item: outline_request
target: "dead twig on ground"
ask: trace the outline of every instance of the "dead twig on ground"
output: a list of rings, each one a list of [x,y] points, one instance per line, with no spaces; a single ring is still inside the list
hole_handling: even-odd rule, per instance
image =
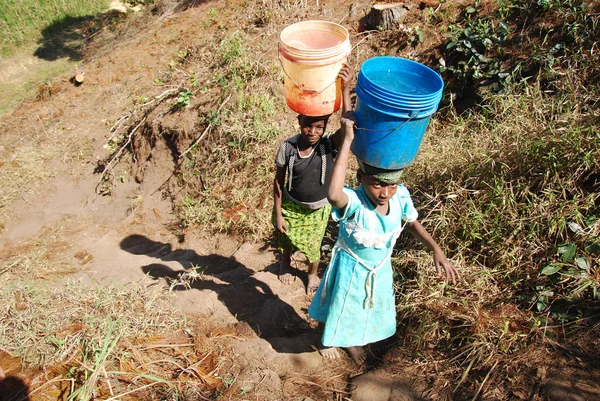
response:
[[[158,384],[166,384],[162,382],[154,382],[129,391],[110,398],[105,401],[111,401],[116,400],[122,398],[122,397],[133,393],[147,388]]]
[[[126,147],[130,145],[134,134],[139,128],[147,119],[147,114],[141,120],[130,132],[126,141],[120,148],[113,156],[105,166],[102,172],[99,180],[95,188],[96,196],[98,195],[98,188],[104,179],[105,175],[108,170],[113,168],[113,163],[117,162]]]
[[[193,143],[190,147],[179,156],[180,160],[182,158],[194,148],[198,145],[198,144],[212,127],[213,125],[212,121],[211,121],[203,132]],[[230,94],[225,101],[221,103],[221,104],[217,110],[216,114],[219,114],[222,109],[225,105],[230,99],[232,95],[233,94]]]
[[[165,91],[157,96],[155,96],[153,100],[147,102],[141,105],[143,107],[150,105],[155,102],[163,100],[166,96],[176,92],[182,88],[182,86],[180,85],[175,85],[173,89],[169,89]]]
[[[54,378],[42,384],[28,393],[27,395],[20,399],[20,401],[23,401],[29,399],[28,397],[30,397],[38,392],[42,389],[46,387],[47,385],[58,382],[63,382],[65,381],[74,382],[74,379],[68,378],[70,379],[65,379],[57,377]]]
[[[494,370],[500,361],[498,361],[500,360],[496,361],[490,370],[489,370],[481,384],[478,390],[472,399],[472,401],[476,401],[480,394],[486,382],[489,378],[491,374]]]

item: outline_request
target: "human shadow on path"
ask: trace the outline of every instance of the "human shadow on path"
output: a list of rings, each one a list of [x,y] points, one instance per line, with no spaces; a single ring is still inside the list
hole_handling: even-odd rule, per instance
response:
[[[120,244],[121,249],[133,254],[153,257],[165,262],[176,262],[182,266],[183,270],[174,269],[162,263],[154,263],[140,267],[143,271],[155,280],[164,279],[173,291],[182,291],[193,289],[214,291],[218,298],[239,321],[247,323],[258,336],[269,342],[276,351],[288,353],[300,353],[314,351],[311,347],[302,341],[285,341],[286,337],[292,339],[311,330],[308,324],[294,309],[275,294],[267,284],[255,278],[252,271],[234,258],[214,254],[203,256],[190,249],[186,250],[173,250],[171,244],[154,241],[142,235],[133,234],[123,239]],[[195,270],[199,275],[190,275]]]
[[[28,395],[29,391],[28,387],[22,379],[16,376],[8,376],[0,379],[0,401],[10,401],[15,400],[24,401],[28,401],[31,399]]]

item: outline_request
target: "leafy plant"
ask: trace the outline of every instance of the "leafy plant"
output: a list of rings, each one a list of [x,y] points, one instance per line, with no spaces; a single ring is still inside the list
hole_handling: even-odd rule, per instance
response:
[[[176,100],[176,106],[180,109],[181,109],[191,104],[191,98],[194,97],[194,94],[188,90],[182,90],[184,91],[180,91]]]
[[[577,243],[564,243],[557,248],[557,254],[560,255],[560,261],[549,264],[542,269],[540,274],[546,276],[555,276],[563,286],[566,284],[570,284],[568,288],[560,295],[564,297],[581,297],[585,296],[584,291],[589,290],[589,295],[593,299],[598,299],[598,290],[600,287],[600,282],[596,274],[598,267],[598,261],[596,256],[600,250],[600,239],[597,237],[591,237]],[[580,236],[585,236],[585,232],[577,223],[571,222],[569,225],[570,229]]]
[[[458,25],[449,26],[449,32],[443,35],[449,40],[445,46],[445,56],[440,58],[440,72],[448,71],[456,79],[464,84],[474,81],[489,80],[496,84],[495,90],[500,92],[512,75],[503,68],[503,62],[501,58],[503,51],[501,47],[510,32],[509,27],[503,22],[496,23],[488,20],[480,19],[473,19],[468,21],[465,27]]]
[[[215,79],[220,86],[236,91],[241,91],[247,82],[254,78],[262,72],[262,67],[252,59],[251,55],[247,49],[247,45],[242,38],[236,35],[230,39],[222,41],[215,50],[216,54],[215,60],[216,64]]]
[[[425,32],[420,29],[419,26],[415,26],[411,29],[411,33],[409,33],[409,36],[407,41],[410,46],[416,47],[419,43],[423,43],[425,40],[427,36]]]

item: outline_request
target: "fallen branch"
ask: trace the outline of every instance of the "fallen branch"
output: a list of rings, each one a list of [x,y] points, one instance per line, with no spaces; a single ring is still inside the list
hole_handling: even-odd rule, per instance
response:
[[[99,186],[102,182],[104,178],[105,174],[108,170],[113,168],[112,164],[119,159],[124,150],[132,141],[133,134],[137,131],[140,126],[146,121],[147,115],[142,118],[142,119],[136,126],[136,127],[131,130],[126,141],[117,152],[110,160],[105,166],[102,172],[99,180],[95,188],[97,196],[97,190]]]
[[[120,117],[110,129],[109,132],[113,132],[119,129],[124,119],[125,120],[127,119],[131,116],[129,115],[125,115],[121,117]],[[118,124],[118,128],[117,126]]]
[[[177,85],[174,89],[169,89],[165,91],[157,96],[155,96],[153,100],[147,102],[141,105],[141,107],[144,107],[150,105],[155,102],[161,100],[168,95],[169,95],[176,92],[183,87],[179,86],[181,85]]]
[[[486,382],[489,378],[493,370],[495,369],[499,362],[499,360],[495,362],[495,363],[492,367],[488,372],[481,384],[478,390],[474,396],[471,401],[476,401],[480,394]]]

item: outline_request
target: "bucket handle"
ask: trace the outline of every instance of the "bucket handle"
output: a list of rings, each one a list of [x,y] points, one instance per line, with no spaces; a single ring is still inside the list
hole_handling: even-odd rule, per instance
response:
[[[281,46],[281,42],[278,45],[278,59],[283,71],[290,81],[299,89],[304,92],[321,94],[323,92],[332,85],[335,84],[338,78],[336,76],[336,79],[332,82],[327,85],[321,90],[320,91],[316,90],[305,89],[303,88],[292,79],[285,69],[285,68],[281,59],[281,54],[280,50]]]
[[[366,128],[360,128],[362,127],[355,126],[355,130],[365,131],[372,132],[391,132],[396,131],[396,130],[401,128],[402,126],[418,116],[419,112],[415,110],[414,110],[409,113],[409,118],[396,127],[392,129],[379,130],[375,130]]]

